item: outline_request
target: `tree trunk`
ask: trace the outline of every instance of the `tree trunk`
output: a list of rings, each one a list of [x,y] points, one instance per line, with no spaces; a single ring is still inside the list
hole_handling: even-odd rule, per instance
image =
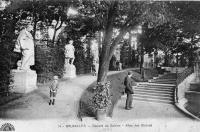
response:
[[[97,82],[100,82],[105,83],[107,80],[107,75],[109,67],[109,62],[105,62],[103,59],[101,64],[100,62],[99,69]]]
[[[99,31],[98,34],[98,43],[99,55],[101,54],[102,48],[102,39],[100,39],[104,36],[101,35],[101,31]],[[103,32],[103,34],[104,34],[104,33]]]
[[[33,35],[32,33],[33,37],[34,41],[35,39],[36,30],[37,22],[37,16],[36,9],[37,11],[36,6],[37,6],[35,2],[37,1],[33,0],[33,6],[32,4],[33,8],[33,23],[34,21],[33,30]]]
[[[54,32],[52,40],[53,46],[55,41],[57,30],[58,30],[57,27],[59,22],[58,20],[55,26]]]
[[[178,52],[177,54],[176,57],[177,62],[176,60],[176,67],[180,66],[179,65],[178,61],[179,62]]]
[[[35,41],[35,37],[36,31],[37,22],[38,21],[34,20],[33,33],[33,38]]]
[[[103,43],[102,50],[99,60],[99,68],[97,82],[100,82],[105,83],[107,79],[107,73],[109,69],[109,66],[111,58],[109,55],[110,51],[110,46],[112,35],[112,27],[110,27],[107,31],[105,35],[106,35]]]
[[[154,65],[153,63],[155,69],[156,67],[157,69],[158,64],[157,61],[158,49],[156,48],[154,52],[154,56],[153,54],[154,58],[153,57],[154,61]]]
[[[63,18],[67,16],[65,16],[62,15],[58,18],[60,19],[56,21],[58,22],[56,23],[53,37],[52,41],[53,43],[54,44],[56,36],[57,31],[62,27],[63,23]],[[62,7],[62,12],[64,12],[65,8],[64,4]],[[58,27],[59,21],[61,21],[60,25]],[[69,4],[67,7],[68,9]]]
[[[130,42],[129,43],[128,56],[128,65],[129,67],[132,66],[132,60],[131,62],[132,58],[132,48]]]
[[[97,82],[100,82],[105,83],[107,80],[107,73],[109,69],[109,67],[110,61],[113,55],[118,43],[123,39],[123,37],[130,29],[127,28],[127,24],[129,23],[125,23],[125,24],[121,29],[119,34],[112,42],[113,28],[113,21],[115,17],[116,7],[118,2],[113,0],[108,13],[108,18],[104,37],[103,40],[103,42],[99,62],[99,68]]]
[[[167,52],[165,52],[164,61],[164,66],[168,66],[168,56]]]
[[[99,68],[97,82],[105,83],[107,80],[107,73],[109,69],[109,66],[112,55],[111,47],[111,43],[113,32],[113,21],[115,17],[115,9],[116,9],[115,7],[117,6],[117,2],[112,0],[111,5],[108,12],[107,23],[105,29],[105,36],[103,40],[102,49],[102,50],[99,61]]]
[[[195,60],[193,54],[192,53],[188,55],[188,59],[189,61],[188,64],[189,62],[188,66],[190,67],[194,65],[193,62]]]
[[[141,58],[140,63],[140,74],[142,74],[143,65],[144,61],[144,46],[141,42],[141,55],[140,60]]]

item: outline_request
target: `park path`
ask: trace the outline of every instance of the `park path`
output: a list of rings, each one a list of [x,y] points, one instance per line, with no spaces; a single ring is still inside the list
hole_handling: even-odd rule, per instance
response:
[[[97,77],[90,74],[83,74],[85,75],[80,75],[73,79],[68,80],[60,79],[59,84],[59,88],[56,99],[56,102],[54,106],[49,106],[48,101],[49,103],[49,84],[42,85],[38,85],[38,89],[35,91],[25,95],[23,97],[8,103],[2,106],[0,106],[0,118],[5,119],[37,119],[59,119],[78,120],[77,115],[79,103],[80,98],[83,93],[88,87],[91,84],[95,81],[96,81]],[[112,71],[107,74],[113,74],[119,72],[124,72],[122,71]]]
[[[126,100],[126,95],[122,96],[122,97],[117,104],[114,110],[114,117],[113,115],[114,120],[124,120],[143,119],[153,119],[168,120],[172,121],[176,120],[185,121],[191,121],[192,119],[188,117],[184,114],[178,109],[176,107],[174,104],[174,92],[176,80],[176,74],[172,73],[168,73],[154,79],[151,79],[149,83],[148,82],[144,83],[138,83],[137,87],[134,89],[133,100],[133,109],[128,111],[124,109]],[[126,115],[128,114],[129,116]]]
[[[90,84],[96,80],[96,77],[88,74],[89,75],[81,75],[76,78],[69,80],[61,80],[59,83],[59,89],[57,95],[56,104],[53,106],[49,106],[48,101],[49,103],[49,91],[48,84],[44,85],[39,85],[37,90],[33,92],[28,94],[17,100],[11,102],[7,104],[0,107],[0,117],[10,119],[40,119],[59,118],[75,119],[77,116],[78,102],[83,92],[88,86]]]
[[[133,108],[130,110],[125,110],[126,95],[123,95],[119,101],[118,102],[113,112],[113,120],[120,121],[129,121],[137,119],[138,120],[144,120],[149,119],[147,120],[153,119],[169,121],[179,120],[180,121],[194,121],[193,119],[189,117],[184,114],[179,110],[172,104],[161,103],[155,102],[141,101],[137,100],[133,100]]]
[[[87,87],[96,80],[96,77],[88,74],[89,75],[81,75],[74,79],[68,80],[60,80],[60,87],[59,91],[57,95],[56,105],[52,106],[48,106],[49,96],[49,91],[48,84],[44,85],[38,86],[38,90],[28,94],[18,99],[0,107],[0,124],[9,122],[14,125],[16,130],[20,132],[24,132],[26,131],[33,132],[37,131],[46,132],[54,131],[63,132],[63,131],[74,132],[84,131],[91,132],[96,131],[100,132],[109,131],[121,132],[132,131],[132,130],[144,132],[148,131],[161,132],[165,132],[167,127],[167,131],[173,131],[178,128],[185,132],[190,131],[194,131],[195,127],[195,132],[199,130],[198,125],[195,121],[183,114],[175,108],[175,106],[171,104],[165,104],[149,102],[137,101],[133,100],[134,108],[128,111],[124,109],[125,101],[126,97],[124,96],[119,100],[114,109],[113,116],[106,121],[106,124],[122,125],[124,126],[110,128],[92,127],[92,125],[102,123],[92,118],[83,118],[83,122],[79,121],[77,117],[77,113],[79,100],[81,96]],[[86,127],[79,127],[75,128],[71,127],[65,127],[70,124],[75,125],[86,125]],[[138,125],[141,126],[141,124],[151,125],[151,127],[138,127]],[[118,72],[109,72],[109,74],[113,74]]]
[[[81,96],[84,91],[90,84],[96,80],[96,76],[93,76],[90,74],[86,75],[81,75],[76,78],[69,80],[60,80],[60,84],[59,90],[57,95],[56,104],[53,106],[49,106],[48,101],[49,103],[49,90],[48,85],[43,85],[39,86],[38,90],[28,94],[19,99],[18,99],[0,107],[0,118],[5,119],[68,119],[77,120],[77,113],[79,100]],[[134,107],[132,110],[128,111],[124,109],[125,101],[126,97],[122,95],[122,97],[115,106],[112,119],[114,121],[124,121],[136,119],[148,119],[152,118],[157,119],[155,118],[162,119],[175,119],[192,120],[178,110],[174,105],[170,104],[155,103],[149,102],[138,101],[134,100]],[[114,71],[108,73],[111,74],[118,73]]]

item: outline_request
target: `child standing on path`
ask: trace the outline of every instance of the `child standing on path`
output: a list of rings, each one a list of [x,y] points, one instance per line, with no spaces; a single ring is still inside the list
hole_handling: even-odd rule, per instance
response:
[[[49,88],[50,88],[50,100],[49,105],[52,105],[50,104],[54,105],[55,104],[55,100],[58,88],[58,76],[54,76],[53,79],[53,80]]]

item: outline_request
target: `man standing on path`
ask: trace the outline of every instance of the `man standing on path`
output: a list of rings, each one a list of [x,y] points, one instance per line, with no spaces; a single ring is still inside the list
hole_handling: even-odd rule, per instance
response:
[[[131,76],[132,78],[132,73],[130,70],[128,73],[128,76],[126,76],[124,82],[125,88],[125,92],[127,95],[126,104],[125,108],[126,110],[130,110],[132,107],[132,101],[133,99],[132,94],[134,94],[132,87],[132,81]]]

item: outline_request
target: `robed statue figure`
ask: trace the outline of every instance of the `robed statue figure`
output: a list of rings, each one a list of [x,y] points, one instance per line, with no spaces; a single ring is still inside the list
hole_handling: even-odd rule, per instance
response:
[[[34,65],[35,64],[34,47],[34,43],[32,34],[29,32],[33,30],[33,26],[31,25],[27,25],[27,27],[21,31],[17,39],[17,42],[16,42],[14,51],[17,52],[22,53],[22,57],[20,61],[18,61],[22,63],[20,64],[18,64],[18,69],[23,70],[30,70],[30,66]]]

